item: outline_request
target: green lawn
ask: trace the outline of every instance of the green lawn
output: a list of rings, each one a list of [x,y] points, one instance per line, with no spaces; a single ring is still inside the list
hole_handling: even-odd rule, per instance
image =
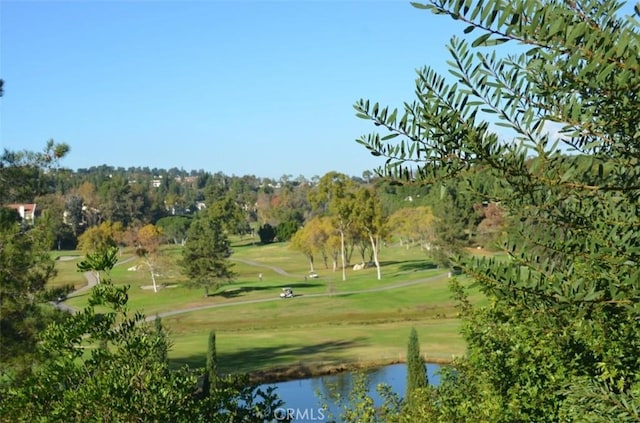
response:
[[[175,263],[180,256],[180,247],[167,247],[164,252],[168,261],[157,281],[166,287],[155,293],[150,288],[150,273],[142,268],[136,271],[127,270],[141,262],[129,252],[123,252],[121,262],[110,273],[116,285],[130,285],[129,305],[132,310],[140,310],[148,316],[199,307],[199,310],[163,317],[163,323],[170,330],[173,346],[169,358],[176,364],[204,365],[209,330],[216,330],[219,365],[223,371],[250,371],[281,366],[376,362],[403,359],[410,327],[415,326],[420,336],[422,351],[428,359],[445,360],[464,353],[464,343],[459,334],[459,325],[445,270],[435,268],[418,248],[388,247],[381,251],[382,279],[377,281],[375,268],[354,271],[347,268],[347,280],[343,282],[341,268],[335,271],[316,264],[317,279],[305,278],[310,266],[303,255],[291,250],[283,243],[262,246],[249,244],[234,246],[234,269],[238,275],[235,281],[205,299],[204,290],[189,288]],[[77,288],[87,284],[75,269],[79,259],[57,261],[58,275],[51,284],[55,285],[74,284]],[[85,306],[89,295],[85,292],[71,297],[67,304],[79,308]],[[297,296],[292,299],[279,299],[280,287],[291,286]],[[287,272],[282,274],[271,267]]]

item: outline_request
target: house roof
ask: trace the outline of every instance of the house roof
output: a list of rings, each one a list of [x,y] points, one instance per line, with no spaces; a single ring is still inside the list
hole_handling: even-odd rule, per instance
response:
[[[13,203],[15,204],[10,204],[3,206],[5,207],[13,209],[17,211],[20,215],[22,219],[34,219],[35,217],[36,203],[27,203],[23,204]]]
[[[36,209],[36,205],[35,203],[31,203],[21,204],[16,203],[14,204],[9,204],[4,207],[6,207],[11,208],[16,210],[20,210],[22,207],[25,212],[32,212]]]

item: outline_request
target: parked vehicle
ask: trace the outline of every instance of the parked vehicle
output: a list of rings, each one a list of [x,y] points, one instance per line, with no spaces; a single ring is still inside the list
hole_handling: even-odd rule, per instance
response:
[[[280,298],[291,298],[294,296],[293,291],[291,288],[285,287],[287,288],[282,288],[282,292],[280,294]]]

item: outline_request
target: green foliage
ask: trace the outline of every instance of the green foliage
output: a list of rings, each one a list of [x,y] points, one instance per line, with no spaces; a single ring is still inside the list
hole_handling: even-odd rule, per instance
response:
[[[42,152],[22,151],[10,151],[5,149],[0,156],[0,204],[6,204],[14,202],[32,202],[36,196],[48,193],[50,188],[50,175],[44,170],[54,168],[69,151],[69,145],[62,143],[57,143],[53,140],[48,140]]]
[[[44,288],[47,281],[55,275],[54,263],[47,251],[51,241],[48,231],[43,226],[23,227],[13,212],[3,213],[0,222],[0,335],[2,339],[0,343],[0,372],[4,378],[8,373],[10,377],[28,370],[34,360],[37,335],[51,318],[41,304],[46,301]]]
[[[294,234],[295,234],[299,227],[298,221],[293,220],[282,222],[278,224],[275,230],[277,238],[280,242],[284,242],[289,241]]]
[[[44,224],[22,225],[20,216],[14,211],[0,206],[0,384],[13,383],[27,376],[33,366],[37,364],[38,356],[36,352],[37,337],[48,322],[62,320],[62,315],[44,307],[49,295],[45,290],[45,285],[55,274],[54,263],[48,251],[52,241],[52,232]],[[16,201],[32,201],[38,195],[47,192],[47,177],[44,170],[55,166],[62,157],[68,152],[69,148],[66,144],[58,144],[51,140],[46,143],[44,151],[40,153],[26,151],[14,152],[5,150],[0,157],[0,205]]]
[[[171,342],[168,334],[162,323],[162,319],[157,315],[154,320],[154,336],[158,337],[159,341],[156,348],[155,347],[156,358],[158,362],[167,362],[168,358],[168,353],[171,346]]]
[[[116,263],[119,250],[118,247],[112,246],[102,250],[94,251],[96,252],[86,254],[85,259],[81,261],[77,264],[77,270],[80,272],[90,272],[88,271],[95,272],[98,283],[100,282],[100,272],[105,272],[108,276],[113,267]]]
[[[340,252],[342,268],[342,279],[346,281],[346,267],[348,260],[348,254],[346,250],[346,238],[355,218],[356,201],[355,197],[357,185],[345,175],[337,172],[329,172],[321,178],[315,190],[309,193],[310,202],[315,210],[321,215],[325,215],[330,218],[333,226],[340,235]]]
[[[640,404],[635,393],[640,372],[640,314],[636,303],[639,297],[640,227],[640,133],[636,127],[640,117],[640,39],[638,19],[620,17],[622,3],[615,1],[551,2],[534,0],[469,2],[446,0],[413,5],[464,23],[466,38],[453,37],[448,45],[452,83],[429,67],[419,70],[416,82],[417,100],[398,111],[361,99],[355,106],[358,116],[372,122],[389,133],[368,135],[357,140],[374,155],[386,158],[386,166],[378,172],[390,178],[443,186],[443,200],[456,188],[451,205],[444,204],[442,217],[473,210],[470,193],[499,205],[511,223],[503,247],[510,260],[475,260],[459,257],[464,270],[490,299],[488,307],[476,310],[463,306],[468,354],[458,365],[461,371],[448,379],[423,408],[426,421],[579,421],[633,418]],[[495,46],[509,42],[509,55],[501,56],[506,50]],[[472,215],[456,217],[463,226]],[[495,128],[500,129],[509,139],[500,139]],[[478,177],[485,171],[492,179]],[[458,228],[450,236],[463,234]]]
[[[215,331],[210,331],[208,339],[208,347],[206,360],[206,364],[203,387],[203,391],[205,395],[213,395],[217,389],[218,373],[216,343],[216,336]]]
[[[244,377],[228,377],[221,380],[214,395],[203,396],[198,394],[198,370],[183,369],[171,371],[165,358],[169,343],[160,323],[156,319],[155,328],[139,313],[132,314],[127,310],[128,287],[115,287],[108,277],[92,290],[89,306],[62,322],[50,324],[42,334],[38,347],[44,358],[34,372],[16,384],[0,387],[0,414],[2,421],[21,422],[42,422],[57,421],[74,422],[99,421],[216,422],[268,420],[274,418],[274,410],[282,404],[275,396],[273,390],[260,391]]]
[[[262,244],[266,244],[274,242],[277,235],[276,230],[272,225],[266,223],[260,226],[258,230],[258,235]]]
[[[233,264],[228,259],[232,253],[229,240],[219,219],[213,218],[205,213],[195,218],[192,222],[187,235],[188,237],[182,252],[182,259],[180,263],[185,274],[189,279],[189,285],[204,287],[206,298],[209,294],[209,289],[216,289],[222,284],[233,280],[235,274],[232,270]]]
[[[321,395],[320,398],[325,402],[331,401],[332,403],[336,404],[340,411],[339,417],[329,412],[327,404],[323,405],[323,414],[327,422],[360,423],[390,423],[397,420],[401,409],[401,400],[398,395],[393,392],[388,385],[381,384],[376,387],[377,394],[383,399],[383,404],[379,406],[374,405],[374,400],[369,391],[369,381],[365,373],[355,373],[353,376],[353,385],[346,396],[339,392],[336,386],[330,386],[328,395]]]
[[[161,228],[162,232],[165,237],[171,239],[176,244],[181,244],[186,240],[187,232],[191,222],[191,218],[184,216],[170,216],[159,219],[156,223],[157,227]]]
[[[94,226],[86,230],[78,239],[78,246],[81,251],[86,254],[98,251],[105,251],[113,247],[116,247],[123,236],[123,228],[121,222],[114,222],[106,221],[97,226]]]
[[[212,218],[221,221],[226,232],[232,234],[242,234],[246,233],[248,225],[243,212],[238,203],[228,196],[217,200],[207,207],[207,212]]]
[[[424,361],[421,355],[419,342],[417,332],[413,327],[410,333],[407,350],[407,374],[406,397],[409,406],[411,408],[412,398],[417,389],[426,387],[428,385],[428,381]]]

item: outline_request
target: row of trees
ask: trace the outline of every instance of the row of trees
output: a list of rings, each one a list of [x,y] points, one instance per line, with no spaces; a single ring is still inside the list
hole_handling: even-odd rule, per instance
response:
[[[75,248],[82,233],[104,222],[119,223],[124,229],[141,227],[147,224],[159,224],[163,219],[171,233],[166,235],[176,242],[183,242],[187,227],[181,219],[165,220],[176,217],[192,217],[198,210],[225,199],[235,205],[242,217],[234,221],[233,233],[245,235],[255,234],[259,228],[264,228],[265,240],[288,240],[297,229],[325,210],[315,208],[310,199],[322,178],[305,179],[301,177],[294,180],[284,177],[278,182],[251,176],[237,177],[200,171],[187,175],[185,171],[136,168],[128,170],[104,166],[80,170],[73,172],[55,165],[44,172],[37,167],[21,168],[26,183],[6,187],[3,203],[36,202],[38,210],[47,211],[54,236],[53,248]],[[373,187],[387,216],[401,207],[429,206],[438,215],[443,200],[437,187],[412,187],[393,185],[380,178],[358,178],[345,176],[352,186]],[[456,205],[456,213],[465,221],[476,221],[473,202]],[[466,229],[472,237],[478,232],[471,222]],[[453,196],[464,187],[447,187]],[[487,199],[479,194],[475,199],[476,205]],[[15,165],[20,166],[13,157],[7,156]]]

